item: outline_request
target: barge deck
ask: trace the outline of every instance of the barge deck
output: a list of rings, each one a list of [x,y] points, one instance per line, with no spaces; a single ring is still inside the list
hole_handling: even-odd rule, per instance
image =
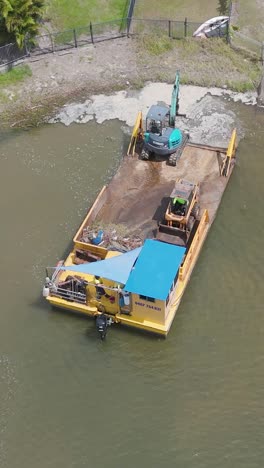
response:
[[[66,260],[46,279],[44,295],[53,306],[94,317],[103,313],[112,318],[114,322],[166,336],[168,332],[208,232],[214,220],[224,192],[234,167],[236,143],[236,131],[234,130],[227,149],[191,144],[187,144],[176,167],[169,166],[166,161],[143,161],[137,155],[124,157],[117,172],[108,185],[103,187],[73,239],[73,248]],[[156,240],[159,225],[162,221],[176,178],[187,179],[200,186],[200,216],[192,235],[184,248],[177,241],[169,243]],[[123,226],[130,237],[139,236],[142,240],[143,246],[138,246],[126,253],[86,239],[84,234],[94,225],[103,226]],[[164,289],[159,292],[154,290],[150,283],[154,283],[158,279],[164,282]],[[124,281],[120,271],[121,257],[127,269]],[[143,285],[144,281],[142,271],[153,276],[147,285]],[[98,294],[97,278],[99,278],[102,295]],[[71,282],[70,291],[63,286]],[[80,259],[80,251],[86,255]],[[78,289],[80,282],[83,287]]]
[[[105,200],[104,204],[95,217],[100,222],[117,224],[123,223],[133,232],[138,230],[146,237],[155,237],[156,226],[162,219],[167,202],[175,183],[176,178],[187,179],[200,184],[200,204],[201,212],[207,209],[211,224],[214,219],[224,191],[230,177],[219,177],[225,153],[221,153],[217,150],[187,144],[176,168],[168,165],[166,161],[143,161],[137,158],[125,157],[118,171],[109,184],[104,195]],[[90,221],[89,216],[81,227],[83,227]]]

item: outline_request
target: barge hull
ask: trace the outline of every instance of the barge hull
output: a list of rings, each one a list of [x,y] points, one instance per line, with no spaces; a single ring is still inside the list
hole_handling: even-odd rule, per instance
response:
[[[192,273],[207,235],[214,220],[224,192],[234,167],[235,137],[234,133],[226,153],[221,148],[205,147],[199,145],[189,144],[185,147],[181,158],[176,168],[168,165],[166,161],[144,161],[137,157],[125,156],[117,172],[109,184],[103,187],[73,239],[74,248],[65,262],[65,266],[72,267],[75,249],[89,249],[91,253],[100,254],[102,259],[116,255],[116,252],[109,252],[103,245],[95,246],[83,240],[83,232],[94,223],[98,225],[123,225],[127,231],[132,235],[140,234],[144,239],[156,239],[158,230],[158,225],[162,222],[171,192],[177,178],[186,179],[200,185],[200,207],[202,215],[197,224],[195,232],[187,246],[184,260],[177,274],[177,281],[166,305],[166,315],[163,323],[148,314],[144,316],[129,315],[120,310],[116,313],[105,311],[111,314],[114,322],[160,335],[166,336],[170,328],[184,292]],[[99,309],[92,304],[77,304],[51,294],[46,298],[53,306],[94,317]],[[229,151],[228,172],[223,176],[223,164],[225,164]],[[66,271],[58,273],[58,278],[63,279],[70,273]],[[82,274],[83,280],[91,281],[91,276]]]

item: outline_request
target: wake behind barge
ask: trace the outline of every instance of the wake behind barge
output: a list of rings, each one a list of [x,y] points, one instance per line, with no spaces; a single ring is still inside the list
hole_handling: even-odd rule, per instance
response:
[[[166,161],[145,161],[140,159],[137,154],[125,156],[117,172],[109,184],[103,187],[94,202],[73,240],[72,250],[67,258],[47,273],[43,294],[52,306],[94,317],[102,314],[113,322],[165,336],[168,333],[203,244],[214,219],[234,166],[236,145],[236,131],[234,130],[227,149],[191,144],[186,144],[176,168],[168,165]],[[191,186],[199,186],[199,213],[194,220],[190,229],[181,224],[175,229],[171,221],[166,221],[165,215],[171,192],[175,193],[175,179],[182,181],[192,181]]]

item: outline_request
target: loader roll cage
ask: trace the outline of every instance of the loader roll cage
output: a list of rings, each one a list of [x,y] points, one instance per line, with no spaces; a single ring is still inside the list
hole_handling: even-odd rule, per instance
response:
[[[169,212],[170,212],[178,216],[186,216],[188,209],[188,208],[192,201],[194,194],[194,187],[190,185],[191,186],[184,190],[182,188],[180,189],[176,186],[170,196]]]
[[[186,216],[187,212],[187,208],[189,204],[189,201],[181,198],[179,198],[175,197],[177,198],[171,199],[170,204],[170,212],[178,216]]]

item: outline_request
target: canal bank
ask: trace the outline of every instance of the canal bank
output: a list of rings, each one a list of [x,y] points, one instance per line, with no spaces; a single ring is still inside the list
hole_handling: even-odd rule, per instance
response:
[[[261,76],[261,68],[259,63],[250,56],[237,53],[221,40],[206,41],[184,40],[179,41],[166,38],[165,48],[160,46],[159,40],[164,45],[161,38],[152,35],[148,35],[142,39],[137,37],[118,39],[67,51],[63,51],[25,60],[33,75],[27,77],[24,82],[0,88],[1,127],[30,127],[39,125],[55,115],[61,107],[72,102],[83,102],[92,95],[99,94],[111,94],[115,91],[141,89],[148,81],[170,83],[174,82],[176,68],[180,71],[181,83],[199,85],[207,87],[229,88],[236,91],[254,90],[258,86]],[[153,53],[152,45],[157,45],[157,53]]]

